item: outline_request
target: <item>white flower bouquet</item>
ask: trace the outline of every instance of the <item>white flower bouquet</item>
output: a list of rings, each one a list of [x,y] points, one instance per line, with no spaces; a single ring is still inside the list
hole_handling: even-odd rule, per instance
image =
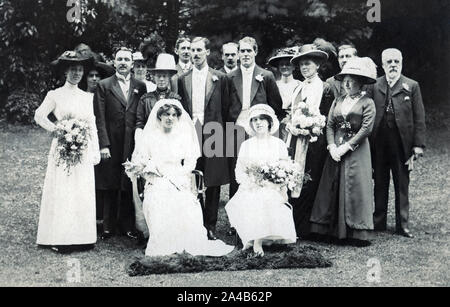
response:
[[[56,127],[52,134],[57,140],[55,155],[56,165],[59,166],[63,166],[69,175],[71,172],[71,168],[75,166],[81,162],[88,146],[89,140],[91,137],[91,129],[88,121],[81,119],[77,119],[70,115],[64,117],[56,123]]]
[[[316,109],[309,107],[303,100],[294,108],[289,111],[288,114],[282,121],[286,126],[286,130],[294,136],[302,136],[308,139],[309,142],[315,142],[322,133],[326,123],[326,118],[322,115]]]
[[[246,172],[248,176],[252,179],[254,183],[262,187],[266,187],[268,183],[277,185],[281,188],[286,187],[288,190],[293,191],[300,189],[304,181],[308,181],[310,177],[308,174],[305,175],[302,170],[300,165],[295,161],[288,159],[283,159],[275,162],[259,164],[252,164],[247,167]]]

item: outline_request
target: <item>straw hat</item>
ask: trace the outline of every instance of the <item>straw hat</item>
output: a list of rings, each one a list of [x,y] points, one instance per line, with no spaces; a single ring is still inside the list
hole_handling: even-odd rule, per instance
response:
[[[178,72],[177,71],[174,56],[170,54],[164,53],[160,53],[157,58],[156,65],[155,63],[155,68],[149,69],[153,72],[160,71],[168,71],[174,74]]]
[[[371,84],[376,83],[377,74],[376,65],[369,57],[355,57],[349,59],[344,66],[341,72],[334,77],[337,80],[342,81],[345,75],[353,75],[361,77],[361,78],[365,84]]]
[[[300,47],[299,50],[298,54],[294,56],[291,60],[292,65],[297,65],[301,58],[306,58],[304,57],[310,58],[314,58],[318,59],[320,63],[324,62],[328,59],[328,55],[326,52],[319,50],[315,44],[305,44]]]
[[[282,59],[286,59],[291,60],[298,52],[298,47],[289,47],[291,48],[286,48],[278,49],[275,55],[268,60],[268,64],[276,67],[277,65],[278,67],[278,62]]]
[[[272,120],[272,125],[270,129],[269,134],[273,134],[278,130],[279,126],[279,122],[277,117],[276,116],[274,111],[269,105],[265,104],[256,104],[249,109],[249,115],[248,120],[247,127],[245,127],[246,130],[249,135],[255,135],[255,132],[251,125],[251,119],[263,114],[266,115],[270,116]]]

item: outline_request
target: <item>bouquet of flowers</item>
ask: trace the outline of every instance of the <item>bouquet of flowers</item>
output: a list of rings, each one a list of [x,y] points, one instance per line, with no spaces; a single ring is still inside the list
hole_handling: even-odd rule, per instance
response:
[[[326,123],[326,118],[322,115],[314,108],[308,106],[305,101],[302,101],[294,108],[288,111],[288,115],[281,121],[286,125],[286,130],[290,132],[293,136],[302,136],[308,139],[309,142],[313,142],[317,141],[319,135],[321,135]]]
[[[275,162],[259,164],[252,164],[247,167],[246,172],[249,177],[258,185],[264,187],[268,183],[279,185],[280,188],[285,187],[292,192],[302,188],[303,182],[310,180],[309,174],[304,174],[299,164],[292,160],[288,159],[284,159]]]
[[[177,190],[181,189],[170,179],[161,174],[158,168],[153,160],[150,159],[145,162],[135,162],[127,161],[122,164],[128,177],[133,178],[141,177],[142,178],[147,179],[152,176],[165,177]]]
[[[56,123],[56,128],[53,133],[53,135],[57,140],[55,156],[57,166],[63,166],[66,171],[70,174],[72,168],[81,162],[87,148],[91,134],[90,124],[85,120],[76,118],[70,115],[64,117]]]

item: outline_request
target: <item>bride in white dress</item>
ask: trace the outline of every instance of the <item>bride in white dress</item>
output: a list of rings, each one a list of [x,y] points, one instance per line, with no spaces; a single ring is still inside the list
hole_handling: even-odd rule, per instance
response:
[[[56,155],[57,138],[53,138],[48,156],[48,162],[42,194],[39,222],[37,236],[37,245],[53,246],[54,251],[60,251],[74,245],[88,245],[96,243],[96,217],[94,171],[94,165],[99,163],[100,158],[93,106],[93,96],[81,90],[77,86],[82,77],[88,60],[71,51],[67,51],[58,60],[58,64],[66,70],[66,83],[62,87],[48,92],[43,102],[35,112],[35,120],[38,124],[49,132],[53,132],[57,126],[48,119],[48,114],[53,113],[58,120],[69,115],[86,121],[90,124],[91,138],[80,163],[72,167],[70,174],[61,166],[57,166]]]
[[[235,246],[230,246],[219,240],[208,240],[206,230],[203,225],[203,218],[201,206],[196,196],[192,191],[192,172],[200,155],[200,149],[194,125],[178,100],[170,99],[162,99],[157,102],[150,113],[148,121],[141,136],[136,141],[136,148],[133,154],[133,161],[146,163],[150,161],[153,166],[162,176],[151,175],[146,180],[146,185],[144,194],[143,211],[149,230],[149,239],[145,253],[148,256],[159,256],[185,252],[194,255],[221,256],[227,254],[233,250]]]
[[[265,104],[256,104],[249,111],[249,124],[245,127],[249,135],[255,135],[241,144],[236,166],[236,180],[240,184],[237,193],[230,199],[225,208],[228,215],[231,226],[235,228],[242,241],[245,250],[253,246],[254,253],[258,256],[264,256],[263,245],[270,245],[274,243],[287,244],[296,242],[296,234],[291,207],[286,204],[288,200],[287,191],[285,187],[281,189],[277,184],[268,183],[263,187],[255,183],[247,172],[247,167],[256,164],[260,164],[268,162],[275,162],[281,159],[288,159],[287,147],[282,140],[271,135],[278,130],[279,123],[272,108]]]

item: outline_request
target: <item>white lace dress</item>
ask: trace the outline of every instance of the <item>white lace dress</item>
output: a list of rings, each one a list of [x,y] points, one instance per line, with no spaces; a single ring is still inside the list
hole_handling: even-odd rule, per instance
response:
[[[281,139],[271,136],[267,136],[266,138],[260,139],[256,137],[251,138],[242,143],[238,157],[236,168],[236,179],[239,184],[239,188],[235,195],[230,199],[225,208],[228,215],[231,226],[235,228],[242,241],[245,249],[251,247],[256,239],[263,239],[263,244],[268,245],[275,243],[286,244],[296,242],[296,232],[291,208],[285,204],[288,200],[286,188],[280,189],[277,185],[269,183],[263,187],[255,184],[246,172],[247,166],[256,163],[261,163],[275,161],[282,159],[288,159],[288,152],[285,144]]]
[[[149,239],[145,253],[148,256],[159,256],[185,252],[194,255],[221,256],[227,254],[233,250],[235,246],[230,246],[219,240],[208,240],[206,230],[203,225],[203,215],[201,206],[196,196],[192,191],[191,174],[195,167],[196,161],[187,147],[182,145],[187,141],[175,133],[165,133],[161,131],[160,133],[155,132],[151,141],[144,147],[139,147],[144,151],[143,156],[151,159],[158,170],[164,177],[152,176],[148,178],[144,194],[143,211],[149,230]]]
[[[48,131],[53,131],[55,126],[47,117],[52,111],[58,120],[69,114],[87,120],[91,124],[92,138],[81,162],[72,168],[69,176],[63,166],[56,166],[55,149],[57,141],[53,138],[48,156],[48,164],[43,187],[37,238],[37,244],[44,245],[68,245],[91,244],[96,243],[96,217],[94,171],[94,164],[99,163],[100,157],[95,119],[93,112],[93,95],[85,92],[67,82],[63,87],[48,92],[43,102],[36,112],[35,119],[38,124]]]

